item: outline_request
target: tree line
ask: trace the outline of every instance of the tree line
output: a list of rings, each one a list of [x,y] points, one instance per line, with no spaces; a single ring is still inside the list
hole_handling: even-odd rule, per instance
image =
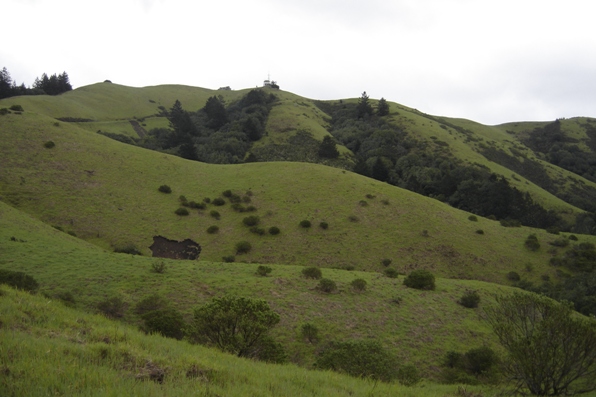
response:
[[[534,201],[528,193],[524,193],[509,184],[506,178],[493,173],[483,165],[465,163],[455,158],[449,151],[448,143],[435,139],[431,143],[417,140],[397,125],[388,122],[384,116],[390,113],[384,100],[379,101],[375,111],[367,95],[364,91],[357,104],[320,102],[316,103],[323,111],[332,116],[329,131],[335,139],[352,151],[355,156],[354,172],[445,202],[454,207],[485,217],[492,216],[500,220],[516,220],[527,226],[545,228],[557,225],[562,227],[560,218],[553,211],[548,211]]]
[[[14,81],[6,67],[4,67],[0,72],[0,99],[16,96],[25,95],[57,95],[72,90],[72,86],[70,83],[68,74],[64,72],[58,75],[56,73],[49,76],[44,72],[41,77],[37,77],[31,87],[27,87],[24,83],[18,84],[15,79]]]

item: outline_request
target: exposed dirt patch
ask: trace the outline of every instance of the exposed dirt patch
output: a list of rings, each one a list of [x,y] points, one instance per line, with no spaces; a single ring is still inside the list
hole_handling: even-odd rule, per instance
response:
[[[201,251],[201,246],[197,243],[190,239],[186,239],[182,241],[171,240],[161,236],[153,236],[154,243],[150,247],[154,257],[158,257],[175,259],[197,260]]]

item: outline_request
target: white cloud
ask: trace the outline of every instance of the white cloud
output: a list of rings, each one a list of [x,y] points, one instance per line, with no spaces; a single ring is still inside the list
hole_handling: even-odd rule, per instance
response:
[[[203,2],[184,0],[107,0],[100,2],[85,2],[70,0],[9,0],[6,11],[0,34],[6,38],[0,48],[0,66],[6,66],[17,81],[29,84],[42,73],[60,73],[66,69],[75,87],[109,79],[127,85],[185,84],[213,88],[229,85],[235,89],[251,87],[261,83],[268,73],[285,89],[307,97],[322,99],[357,97],[365,90],[374,98],[384,97],[428,113],[454,117],[464,117],[490,124],[525,119],[551,119],[576,115],[596,116],[596,99],[594,78],[596,37],[591,30],[591,16],[596,8],[589,0],[548,1],[528,0],[475,1],[469,0],[270,0]]]

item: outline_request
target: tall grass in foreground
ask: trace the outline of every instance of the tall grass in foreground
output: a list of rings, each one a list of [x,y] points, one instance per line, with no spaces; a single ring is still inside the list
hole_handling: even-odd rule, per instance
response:
[[[2,286],[0,290],[0,314],[2,321],[0,331],[0,396],[43,396],[56,395],[75,396],[333,396],[434,396],[439,397],[457,395],[457,386],[444,386],[425,383],[409,388],[403,386],[353,378],[338,373],[310,371],[291,365],[272,365],[239,358],[199,346],[151,335],[145,335],[136,330],[101,317],[78,312],[41,296],[33,296]],[[493,395],[491,391],[467,387],[488,396]]]

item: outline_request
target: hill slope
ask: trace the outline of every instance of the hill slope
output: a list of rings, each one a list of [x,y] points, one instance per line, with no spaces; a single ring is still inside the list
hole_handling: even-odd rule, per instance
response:
[[[509,271],[521,271],[528,262],[541,272],[552,273],[554,269],[545,267],[550,255],[546,251],[530,252],[523,245],[528,234],[537,233],[541,241],[549,241],[557,238],[542,231],[523,228],[503,228],[496,222],[480,218],[478,222],[468,221],[468,214],[431,199],[358,175],[338,169],[303,163],[258,163],[239,165],[212,165],[189,161],[123,144],[66,123],[55,124],[54,119],[26,112],[21,115],[8,115],[0,118],[0,139],[7,143],[0,148],[4,163],[0,173],[0,195],[4,201],[35,216],[46,223],[74,233],[79,237],[107,249],[123,247],[131,244],[145,254],[156,235],[179,240],[190,238],[202,245],[201,259],[219,261],[224,256],[235,255],[235,244],[246,239],[254,247],[249,253],[238,257],[238,261],[356,268],[360,270],[383,270],[380,261],[385,258],[392,259],[395,267],[403,272],[420,267],[429,268],[442,276],[502,282]],[[200,202],[205,197],[213,199],[228,189],[242,196],[249,192],[251,204],[258,209],[254,214],[235,212],[228,203],[220,207],[210,204],[203,210],[192,210],[190,216],[178,216],[174,212],[180,205],[178,195]],[[243,219],[250,214],[259,216],[263,230],[275,225],[282,231],[279,235],[256,235],[243,225]],[[173,194],[159,193],[157,188],[165,183],[172,188]],[[306,219],[313,223],[310,229],[300,228],[299,222]],[[219,233],[209,235],[207,228],[213,225],[219,226]],[[55,147],[47,150],[43,143],[49,140],[55,142]],[[209,214],[214,209],[222,216],[217,220]],[[325,231],[318,226],[323,220],[330,227]],[[530,276],[537,279],[541,273]]]

